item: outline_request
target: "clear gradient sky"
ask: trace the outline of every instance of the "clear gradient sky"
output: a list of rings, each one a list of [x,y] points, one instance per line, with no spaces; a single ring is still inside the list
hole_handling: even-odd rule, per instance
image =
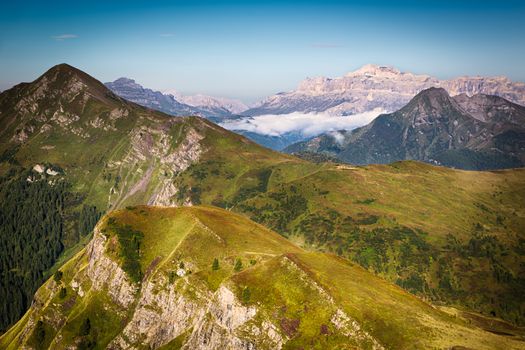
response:
[[[175,89],[188,94],[199,93],[240,98],[248,103],[270,94],[295,88],[298,82],[308,76],[340,76],[367,63],[392,65],[402,70],[448,78],[460,75],[505,75],[516,81],[525,81],[525,1],[444,0],[364,1],[162,1],[29,1],[2,1],[0,9],[0,91],[22,81],[31,81],[53,65],[64,62],[71,64],[105,82],[124,76],[133,78],[145,86],[160,90]]]

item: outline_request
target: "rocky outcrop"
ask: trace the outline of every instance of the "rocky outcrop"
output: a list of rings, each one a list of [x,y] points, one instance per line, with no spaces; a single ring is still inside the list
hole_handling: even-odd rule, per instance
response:
[[[124,271],[117,262],[112,259],[105,253],[107,242],[107,238],[96,228],[92,240],[86,248],[89,262],[86,274],[90,281],[93,289],[99,291],[106,291],[113,301],[125,308],[130,306],[135,299],[138,287],[132,283]]]
[[[369,64],[342,77],[331,78],[323,77],[308,78],[300,83],[296,90],[281,93],[271,96],[260,102],[242,114],[253,116],[267,114],[286,114],[294,112],[317,113],[321,112],[341,116],[350,115],[373,110],[377,108],[389,112],[396,111],[410,101],[415,95],[424,90],[433,87],[442,87],[452,95],[465,94],[469,96],[481,93],[500,96],[520,105],[525,105],[525,84],[520,82],[513,82],[505,77],[460,77],[448,80],[441,80],[428,75],[421,75],[400,71],[394,67],[373,65]]]
[[[288,269],[293,273],[298,274],[303,282],[317,292],[320,297],[325,300],[326,304],[332,305],[336,310],[331,319],[332,324],[345,336],[355,341],[359,344],[366,344],[371,348],[375,350],[383,350],[384,348],[377,340],[362,328],[360,324],[341,309],[336,306],[337,304],[330,294],[318,283],[314,280],[299,266],[290,257],[284,256],[280,261],[281,266]]]
[[[292,153],[308,151],[326,153],[335,157],[342,161],[354,164],[384,164],[402,160],[418,160],[462,169],[477,170],[500,169],[524,166],[525,162],[525,107],[510,102],[498,96],[478,95],[471,97],[464,95],[452,97],[442,88],[430,88],[419,93],[404,107],[393,113],[380,115],[369,124],[351,131],[343,131],[323,134],[312,139],[289,146],[285,151]]]
[[[181,281],[177,285],[173,284],[168,286],[160,291],[156,290],[160,286],[149,280],[141,289],[139,298],[131,320],[124,329],[121,335],[117,336],[110,344],[110,348],[126,348],[138,343],[149,344],[152,348],[156,348],[167,343],[195,325],[196,321],[204,317],[206,311],[204,306],[195,300],[191,300],[176,288],[185,282]],[[168,282],[163,280],[161,285],[165,285]]]
[[[361,343],[368,343],[372,349],[377,350],[383,350],[384,348],[376,339],[371,336],[368,332],[364,331],[357,321],[353,319],[340,309],[337,309],[331,319],[332,324],[344,335],[347,337],[358,340]]]
[[[168,179],[164,179],[160,182],[158,187],[148,201],[148,205],[152,205],[169,206],[175,205],[175,201],[172,199],[178,192],[177,187],[173,184],[173,180],[170,178],[166,178]]]
[[[165,91],[165,92],[156,91],[146,88],[135,82],[135,80],[127,78],[120,78],[114,81],[104,84],[115,93],[120,96],[128,100],[149,108],[155,109],[174,116],[195,115],[212,118],[224,118],[243,111],[248,107],[240,101],[232,99],[208,96],[199,94],[190,96],[185,96],[174,90]]]
[[[117,161],[108,163],[108,169],[118,172],[124,180],[121,186],[112,190],[110,194],[110,200],[111,206],[116,207],[138,192],[146,193],[151,188],[149,199],[145,199],[149,205],[156,205],[171,206],[177,204],[173,197],[177,194],[178,190],[174,184],[174,180],[177,175],[185,170],[192,164],[198,161],[204,150],[200,142],[205,137],[192,127],[187,128],[185,134],[179,135],[180,139],[176,140],[169,132],[174,125],[180,124],[181,120],[174,119],[167,122],[161,123],[154,120],[150,121],[149,125],[143,125],[132,130],[130,146],[127,154],[122,161]],[[148,167],[144,172],[141,167],[149,163]],[[161,175],[154,176],[154,172]]]
[[[186,336],[184,348],[191,349],[216,349],[220,348],[239,349],[249,349],[254,347],[251,341],[241,337],[235,332],[254,317],[257,312],[255,308],[242,306],[236,299],[234,293],[225,286],[221,286],[218,291],[214,293],[204,290],[199,290],[196,297],[192,298],[185,293],[185,288],[189,287],[184,279],[180,280],[175,284],[166,285],[167,281],[162,278],[145,284],[141,290],[139,299],[131,320],[120,335],[114,339],[110,345],[111,348],[127,348],[136,344],[146,344],[153,348],[157,348],[180,336]],[[159,291],[159,285],[167,286]]]
[[[146,279],[139,283],[132,283],[117,261],[108,254],[108,249],[116,243],[102,233],[99,228],[105,223],[101,222],[94,231],[94,237],[86,248],[87,266],[85,270],[80,270],[71,281],[70,286],[81,299],[91,291],[106,293],[112,301],[124,310],[132,310],[131,317],[124,328],[107,346],[111,349],[127,349],[145,346],[155,349],[168,343],[178,337],[184,337],[184,349],[216,349],[220,348],[237,349],[255,349],[255,340],[246,338],[247,330],[254,332],[256,338],[264,338],[266,342],[272,344],[271,348],[280,348],[284,341],[275,327],[266,321],[259,325],[252,322],[257,314],[256,306],[243,306],[228,285],[222,285],[214,292],[203,286],[190,285],[186,273],[179,273],[180,277],[174,282],[170,282],[163,271],[153,269]],[[58,321],[63,323],[65,318]]]

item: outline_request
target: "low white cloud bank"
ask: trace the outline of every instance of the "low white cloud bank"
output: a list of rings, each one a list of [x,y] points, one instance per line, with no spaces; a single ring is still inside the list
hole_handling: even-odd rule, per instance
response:
[[[329,134],[331,136],[334,138],[335,142],[339,144],[340,145],[342,145],[344,141],[345,137],[343,134],[338,131],[330,131]]]
[[[322,133],[340,130],[351,130],[369,123],[380,114],[386,112],[378,107],[372,111],[346,116],[335,116],[322,113],[308,113],[294,112],[289,114],[271,115],[264,115],[252,117],[247,117],[235,120],[230,120],[220,124],[221,126],[230,130],[242,130],[270,136],[278,136],[292,132],[300,132],[306,137],[318,135]]]

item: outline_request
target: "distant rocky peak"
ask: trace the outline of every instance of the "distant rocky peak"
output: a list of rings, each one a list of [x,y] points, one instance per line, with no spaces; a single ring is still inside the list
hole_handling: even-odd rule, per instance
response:
[[[139,84],[133,79],[125,77],[122,77],[115,80],[116,81],[106,83],[106,85],[110,87],[110,89],[116,88],[116,89],[120,88],[133,89],[139,90],[144,88],[143,86]]]
[[[412,118],[416,116],[427,120],[430,116],[432,119],[437,118],[441,119],[443,117],[447,116],[447,118],[455,114],[467,115],[460,106],[448,93],[445,89],[432,87],[424,90],[419,93],[404,107],[400,111],[403,116]]]
[[[161,92],[166,95],[170,95],[177,99],[178,99],[184,95],[177,90],[175,89],[169,89],[161,91]]]
[[[468,77],[464,76],[447,80],[443,80],[427,75],[401,71],[391,66],[368,64],[343,76],[330,78],[321,76],[308,78],[300,82],[296,90],[280,93],[270,96],[255,104],[244,114],[252,116],[270,114],[288,114],[294,112],[313,113],[326,113],[336,116],[347,116],[366,112],[379,108],[389,112],[396,111],[408,103],[412,97],[423,90],[432,87],[443,87],[452,97],[464,93],[470,96],[481,93],[500,96],[512,102],[525,106],[525,82],[514,82],[505,77]]]
[[[431,87],[429,88],[424,90],[417,94],[414,98],[415,99],[419,99],[426,98],[430,100],[431,102],[440,101],[438,102],[445,101],[450,101],[451,99],[450,95],[448,93],[444,88],[436,87]]]
[[[122,77],[117,79],[112,83],[123,84],[136,84],[136,81],[133,79],[128,78],[126,77]]]
[[[382,66],[371,64],[367,64],[354,71],[347,74],[347,76],[366,75],[380,76],[397,75],[401,74],[400,70],[392,66]]]

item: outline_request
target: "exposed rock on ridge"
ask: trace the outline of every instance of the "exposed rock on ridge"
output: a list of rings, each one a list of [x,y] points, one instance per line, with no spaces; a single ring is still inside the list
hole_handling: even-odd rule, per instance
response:
[[[430,88],[419,93],[405,106],[394,113],[380,115],[368,125],[354,130],[329,133],[289,146],[287,152],[301,152],[305,151],[326,153],[343,161],[356,164],[389,163],[401,160],[419,160],[437,164],[466,169],[480,170],[519,167],[525,165],[525,107],[510,102],[500,97],[479,94],[472,97],[463,94],[452,98],[443,88]]]
[[[418,93],[431,87],[442,87],[451,95],[465,94],[471,96],[480,93],[499,96],[521,105],[525,105],[525,83],[511,81],[505,77],[460,77],[448,80],[442,80],[426,75],[419,75],[406,72],[402,72],[395,68],[387,66],[367,65],[342,77],[332,78],[323,77],[309,78],[301,82],[296,90],[280,93],[267,98],[243,113],[251,116],[267,114],[284,114],[294,112],[322,112],[334,115],[350,115],[380,108],[388,112],[396,111],[407,103]]]

